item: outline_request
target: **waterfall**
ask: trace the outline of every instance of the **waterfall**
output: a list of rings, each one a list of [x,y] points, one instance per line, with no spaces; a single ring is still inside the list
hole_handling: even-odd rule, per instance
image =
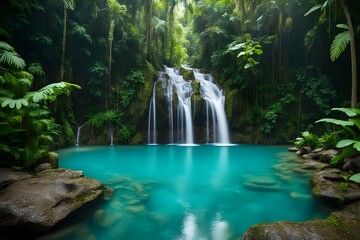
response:
[[[156,83],[158,82],[155,82],[153,88],[152,98],[151,99],[149,108],[148,127],[148,144],[157,144],[156,139]],[[151,117],[153,117],[152,121],[153,125],[152,124],[153,133],[153,137],[151,140]]]
[[[109,124],[109,129],[110,143],[111,147],[113,145],[113,141],[114,137],[113,138],[114,131],[114,127],[112,123]]]
[[[78,127],[77,131],[76,142],[76,146],[79,146],[80,135],[81,133],[81,128],[87,123],[87,122],[82,125]]]
[[[183,115],[182,120],[185,120],[185,123],[180,130],[185,138],[181,143],[186,144],[194,144],[193,133],[193,127],[191,111],[191,101],[192,89],[191,82],[184,80],[182,76],[172,68],[165,67],[165,71],[170,79],[168,90],[169,88],[171,92],[167,95],[172,97],[172,91],[173,85],[175,87],[178,98],[178,106]]]
[[[200,92],[202,96],[207,103],[207,114],[208,116],[208,109],[210,105],[210,107],[213,119],[213,127],[214,143],[226,144],[230,144],[228,125],[227,121],[224,107],[225,101],[225,96],[222,89],[220,89],[217,85],[213,83],[213,77],[209,74],[203,74],[198,72],[198,70],[194,70],[194,76],[196,80],[200,82]],[[209,121],[207,116],[207,126]]]
[[[168,108],[168,137],[169,135],[168,144],[176,143],[181,144],[194,144],[194,128],[193,123],[195,120],[195,98],[192,106],[191,98],[193,91],[191,82],[184,79],[175,68],[165,67],[164,72],[161,72],[157,80],[154,84],[153,91],[149,107],[148,122],[148,144],[157,144],[156,137],[157,128],[156,117],[156,87],[157,83],[161,83],[163,92]],[[206,101],[206,143],[210,143],[210,114],[212,118],[213,143],[230,144],[228,126],[224,108],[225,97],[223,91],[217,85],[213,83],[213,79],[211,75],[207,74],[201,74],[196,70],[186,67],[187,70],[193,70],[196,81],[200,82],[200,90],[202,98]],[[173,99],[174,93],[177,97],[177,101]],[[178,105],[174,109],[174,104]],[[192,110],[193,106],[194,112]]]

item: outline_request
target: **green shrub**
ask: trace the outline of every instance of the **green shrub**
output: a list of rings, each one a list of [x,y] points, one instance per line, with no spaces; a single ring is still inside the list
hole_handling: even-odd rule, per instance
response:
[[[312,149],[314,149],[320,146],[321,144],[321,143],[318,136],[314,134],[310,133],[307,131],[306,131],[302,133],[302,137],[298,138],[297,139],[294,143],[296,147],[301,148],[305,147],[309,147]]]

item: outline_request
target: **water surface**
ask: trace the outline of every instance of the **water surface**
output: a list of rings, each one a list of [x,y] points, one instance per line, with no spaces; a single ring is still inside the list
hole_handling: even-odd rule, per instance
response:
[[[154,146],[119,146],[75,147],[58,151],[60,158],[60,167],[84,171],[85,176],[98,179],[114,190],[114,194],[110,199],[104,200],[95,206],[90,207],[69,226],[62,227],[54,233],[46,237],[46,239],[187,239],[217,239],[238,239],[252,224],[284,220],[301,221],[325,217],[328,212],[310,194],[308,183],[309,177],[307,171],[299,171],[299,166],[294,160],[294,154],[288,153],[284,146],[263,146],[255,145],[217,146],[208,145],[192,146],[156,145]]]

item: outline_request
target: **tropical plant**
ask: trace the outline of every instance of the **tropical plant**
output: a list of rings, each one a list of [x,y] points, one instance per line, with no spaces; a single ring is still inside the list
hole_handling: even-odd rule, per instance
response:
[[[355,43],[355,37],[354,30],[351,18],[346,0],[339,0],[344,13],[347,24],[337,24],[336,26],[341,29],[346,30],[336,35],[331,45],[330,50],[330,60],[335,61],[345,49],[350,41],[351,65],[352,72],[351,101],[351,108],[357,108],[357,65]],[[312,7],[305,15],[306,16],[315,11],[319,9],[324,11],[330,0],[326,0],[323,4],[318,4]]]
[[[228,52],[236,51],[240,50],[240,51],[237,56],[237,58],[241,58],[244,63],[245,61],[244,68],[244,69],[248,69],[260,63],[253,58],[257,55],[262,55],[263,53],[262,47],[259,42],[255,41],[251,39],[248,39],[244,42],[239,43],[236,41],[230,44],[228,48]]]
[[[74,87],[81,88],[77,85],[64,82],[54,83],[48,85],[36,91],[31,90],[34,79],[33,75],[23,70],[25,67],[24,61],[8,43],[0,42],[0,46],[6,46],[1,48],[2,56],[8,56],[9,57],[0,59],[0,101],[1,105],[0,112],[0,164],[9,166],[16,165],[24,167],[33,167],[46,155],[54,141],[54,137],[59,133],[59,126],[52,117],[46,103],[53,101],[61,94],[68,94],[70,89]]]
[[[312,149],[314,149],[320,146],[320,142],[321,144],[319,137],[316,135],[307,131],[306,131],[301,134],[303,136],[298,138],[297,138],[295,142],[294,143],[296,147],[301,148],[305,147],[309,147]]]
[[[333,108],[332,110],[340,111],[346,114],[349,118],[345,120],[330,118],[324,118],[315,122],[317,123],[322,122],[331,123],[342,127],[344,131],[340,132],[343,135],[341,140],[337,142],[336,147],[342,149],[341,153],[331,159],[331,164],[337,164],[341,162],[345,158],[354,155],[358,155],[360,152],[360,122],[359,118],[360,114],[360,109],[348,108]]]

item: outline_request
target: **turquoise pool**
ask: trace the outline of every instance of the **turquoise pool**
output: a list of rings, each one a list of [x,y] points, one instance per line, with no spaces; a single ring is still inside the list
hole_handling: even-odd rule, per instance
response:
[[[46,237],[46,239],[181,239],[191,240],[210,239],[216,240],[237,239],[253,224],[285,220],[300,221],[325,217],[329,211],[311,196],[309,186],[309,171],[299,171],[299,165],[294,154],[288,153],[285,146],[242,145],[226,146],[201,145],[197,146],[158,145],[152,146],[143,146],[82,146],[59,150],[60,167],[84,171],[85,176],[98,179],[114,190],[114,194],[87,209],[68,224],[64,224],[55,231]]]

